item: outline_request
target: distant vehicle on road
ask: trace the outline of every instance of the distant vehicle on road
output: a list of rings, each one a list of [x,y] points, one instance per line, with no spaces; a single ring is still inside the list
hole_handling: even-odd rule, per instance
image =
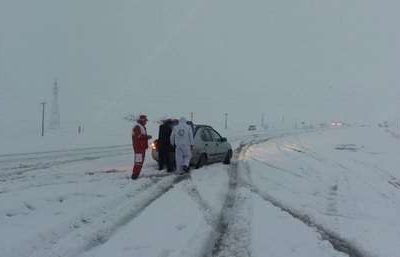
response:
[[[227,138],[221,136],[215,129],[208,125],[195,125],[191,124],[193,129],[194,137],[194,148],[192,152],[193,155],[191,159],[190,164],[196,168],[199,168],[207,164],[218,162],[222,162],[229,165],[233,154],[231,144],[227,142]],[[158,140],[156,140],[151,144],[152,152],[152,156],[154,160],[158,161]]]
[[[256,125],[249,125],[248,130],[249,131],[255,131],[257,129]]]
[[[379,123],[378,126],[381,127],[388,128],[389,126],[389,122],[387,121],[382,122],[384,123]]]
[[[342,127],[343,126],[343,122],[338,121],[334,121],[332,122],[331,123],[331,127]]]

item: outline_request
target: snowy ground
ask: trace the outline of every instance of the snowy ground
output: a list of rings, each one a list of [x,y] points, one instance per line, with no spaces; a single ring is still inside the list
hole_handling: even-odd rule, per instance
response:
[[[190,176],[167,175],[156,170],[156,163],[148,158],[141,176],[137,181],[128,180],[132,162],[131,146],[118,146],[22,155],[0,155],[0,255],[7,257],[35,256],[39,257],[68,256],[92,257],[113,256],[163,257],[172,256],[215,256],[330,257],[334,256],[371,257],[400,257],[400,221],[400,174],[397,154],[400,149],[399,132],[372,128],[348,128],[310,132],[234,134],[229,137],[236,149],[235,160],[230,166],[215,164],[191,172]]]

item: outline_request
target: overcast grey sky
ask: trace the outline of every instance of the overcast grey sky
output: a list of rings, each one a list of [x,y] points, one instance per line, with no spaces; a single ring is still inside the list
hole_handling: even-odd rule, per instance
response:
[[[333,1],[309,0],[251,0],[247,1],[231,0],[114,0],[0,0],[0,124],[27,124],[38,119],[41,100],[51,101],[51,88],[54,77],[60,81],[60,107],[63,122],[75,122],[81,120],[88,123],[112,122],[128,112],[146,112],[152,118],[171,113],[178,116],[194,111],[198,120],[214,123],[223,119],[223,112],[230,112],[233,120],[257,122],[263,112],[272,120],[285,115],[287,120],[327,120],[334,119],[357,120],[394,118],[399,114],[400,96],[398,68],[400,63],[400,33],[398,29],[400,2],[393,0],[337,0]]]

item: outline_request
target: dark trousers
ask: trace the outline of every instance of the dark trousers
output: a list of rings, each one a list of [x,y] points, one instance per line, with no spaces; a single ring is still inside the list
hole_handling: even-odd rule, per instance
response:
[[[168,171],[170,172],[174,170],[174,161],[172,157],[173,157],[171,153],[168,149],[160,148],[158,154],[159,154],[159,158],[158,162],[159,166],[159,170],[162,170],[166,165]]]

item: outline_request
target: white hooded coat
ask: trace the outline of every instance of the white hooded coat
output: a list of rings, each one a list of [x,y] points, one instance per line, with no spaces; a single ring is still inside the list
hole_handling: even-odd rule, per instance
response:
[[[171,144],[177,146],[190,146],[194,145],[193,132],[191,126],[187,125],[187,121],[184,117],[179,120],[179,124],[174,127],[170,138]]]
[[[172,145],[176,146],[175,150],[176,166],[178,172],[182,171],[184,166],[189,167],[191,156],[192,158],[191,148],[194,144],[193,133],[191,126],[188,125],[185,118],[181,118],[178,125],[173,128],[170,139]]]

